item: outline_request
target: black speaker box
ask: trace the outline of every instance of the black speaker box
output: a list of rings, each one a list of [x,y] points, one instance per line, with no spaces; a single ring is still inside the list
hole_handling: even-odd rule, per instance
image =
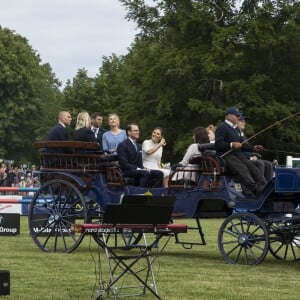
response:
[[[0,295],[10,295],[10,272],[7,270],[0,270]]]

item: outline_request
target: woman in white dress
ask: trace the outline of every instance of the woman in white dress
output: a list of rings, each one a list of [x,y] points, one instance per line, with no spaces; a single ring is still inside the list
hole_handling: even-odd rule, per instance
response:
[[[193,139],[194,143],[189,146],[181,162],[179,163],[182,164],[185,168],[186,166],[193,167],[194,165],[189,164],[189,160],[195,155],[201,155],[201,153],[198,148],[198,145],[201,144],[205,144],[210,142],[209,139],[208,134],[205,128],[201,127],[195,127],[197,128],[193,129]]]
[[[199,166],[196,164],[190,164],[189,162],[192,157],[196,155],[202,155],[198,148],[199,144],[206,144],[210,142],[206,128],[201,127],[197,127],[193,129],[193,139],[194,143],[190,144],[190,145],[187,149],[185,154],[181,162],[179,162],[180,168],[186,169],[187,171],[178,172],[176,175],[172,180],[175,180],[188,179],[192,181],[196,181],[197,180],[196,176],[196,172],[190,172],[194,170],[199,170]]]
[[[156,127],[152,132],[151,139],[147,140],[144,141],[142,145],[142,152],[143,164],[145,168],[155,170],[159,170],[164,173],[164,177],[163,186],[166,187],[168,186],[168,180],[170,172],[170,170],[162,167],[161,162],[163,148],[166,144],[165,140],[162,136],[162,130],[160,127]]]

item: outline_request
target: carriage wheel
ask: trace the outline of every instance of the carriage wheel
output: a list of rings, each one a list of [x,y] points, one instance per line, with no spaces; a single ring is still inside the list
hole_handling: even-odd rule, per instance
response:
[[[227,218],[221,226],[218,235],[218,243],[220,251],[225,260],[231,264],[236,264],[257,265],[263,261],[268,251],[269,239],[266,227],[263,221],[255,215],[251,213],[236,213]]]
[[[74,185],[67,181],[61,180],[52,180],[42,185],[40,189],[35,194],[30,205],[28,217],[30,233],[34,241],[41,250],[48,252],[70,252],[77,248],[84,236],[84,234],[75,232],[71,227],[76,224],[87,223],[88,219],[87,207],[84,198],[78,189]]]
[[[271,253],[275,258],[285,260],[300,260],[300,235],[299,228],[288,223],[289,222],[285,222],[279,221],[281,222],[273,222],[269,229],[269,238],[270,240],[269,245],[269,249]]]

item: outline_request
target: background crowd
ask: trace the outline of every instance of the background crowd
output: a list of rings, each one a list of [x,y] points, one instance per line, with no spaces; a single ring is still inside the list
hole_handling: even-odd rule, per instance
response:
[[[35,165],[28,166],[24,164],[19,166],[15,166],[11,163],[2,162],[0,172],[0,186],[3,187],[39,187],[40,185],[39,176],[39,172],[36,167]]]

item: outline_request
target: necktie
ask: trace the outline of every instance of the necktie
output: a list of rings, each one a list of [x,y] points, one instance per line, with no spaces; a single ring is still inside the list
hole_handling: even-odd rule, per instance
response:
[[[93,132],[94,132],[96,139],[97,137],[97,128],[93,128]]]
[[[136,141],[133,141],[133,144],[137,152],[137,146]]]

